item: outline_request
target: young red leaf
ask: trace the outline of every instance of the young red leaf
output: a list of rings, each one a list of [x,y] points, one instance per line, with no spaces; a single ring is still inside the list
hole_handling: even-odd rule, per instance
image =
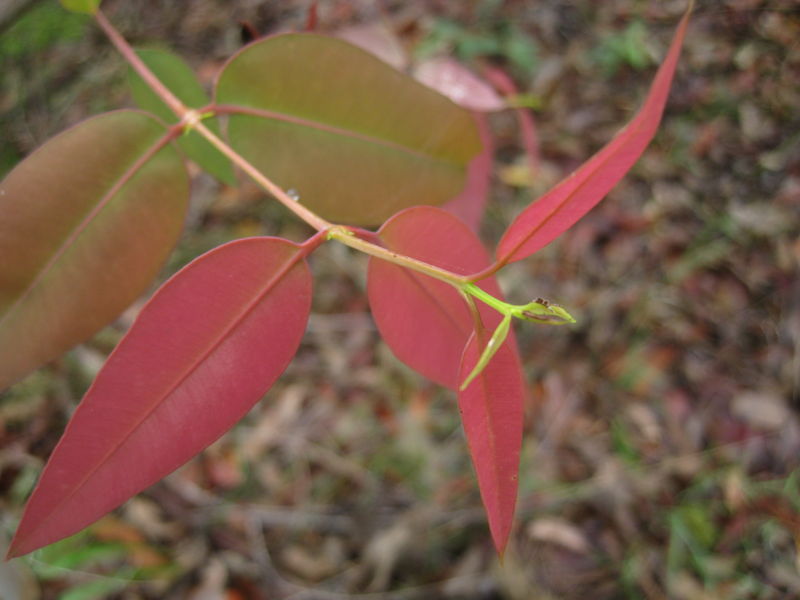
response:
[[[455,390],[461,382],[458,371],[463,349],[474,327],[472,316],[459,292],[449,284],[376,258],[370,258],[368,273],[368,296],[373,316],[384,340],[400,360],[427,377]],[[488,256],[479,239],[464,223],[444,210],[431,207],[414,207],[398,213],[381,228],[378,235],[386,248],[461,274],[479,271],[488,265]],[[494,329],[502,318],[498,312],[481,304],[479,308],[486,327]],[[496,297],[502,297],[496,281],[492,278],[481,282],[481,287]]]
[[[661,118],[685,33],[689,16],[688,11],[680,22],[666,57],[658,71],[645,103],[630,123],[610,142],[575,172],[523,211],[508,228],[498,246],[496,254],[500,263],[512,262],[525,258],[545,246],[575,223],[604,197],[619,181],[638,159],[655,134]]]
[[[481,372],[458,396],[463,425],[476,471],[482,499],[487,513],[491,534],[498,553],[503,554],[512,526],[517,495],[519,462],[522,436],[524,388],[519,360],[516,354],[508,344],[503,344]],[[464,380],[473,369],[491,333],[483,331],[481,335],[472,335],[464,351],[459,377]]]
[[[41,364],[56,357],[108,324],[147,288],[174,245],[182,228],[189,196],[188,176],[178,151],[164,141],[165,128],[143,112],[125,110],[112,112],[84,121],[48,142],[14,168],[0,184],[0,355],[0,389],[5,388]]]
[[[353,224],[370,225],[380,223],[403,208],[424,203],[438,206],[458,194],[464,185],[467,164],[480,150],[480,142],[470,112],[364,51],[340,39],[311,34],[286,34],[273,36],[251,44],[230,59],[219,76],[215,98],[222,112],[229,114],[228,133],[232,147],[284,189],[296,188],[302,203],[326,219]]]
[[[18,556],[77,532],[140,491],[167,475],[216,439],[240,419],[269,388],[290,362],[302,338],[310,309],[311,277],[298,245],[275,238],[253,238],[233,241],[196,259],[167,282],[146,305],[134,325],[110,357],[76,411],[30,499],[8,554]]]

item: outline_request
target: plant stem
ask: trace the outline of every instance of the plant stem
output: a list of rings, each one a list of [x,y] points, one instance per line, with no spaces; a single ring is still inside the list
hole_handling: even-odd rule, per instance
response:
[[[137,55],[133,49],[99,9],[94,15],[100,27],[123,57],[146,83],[180,119],[184,119],[189,109],[159,80]]]
[[[509,308],[511,305],[496,298],[473,283],[470,282],[463,286],[462,291],[477,298],[486,304],[504,315],[509,314]]]
[[[468,284],[466,277],[458,275],[449,271],[404,255],[396,253],[355,236],[350,230],[342,226],[333,226],[328,233],[328,238],[336,240],[350,247],[370,255],[416,271],[450,284],[459,289]]]
[[[128,43],[99,10],[94,14],[98,24],[123,57],[146,83],[181,120],[177,127],[184,131],[194,129],[212,145],[255,181],[260,186],[294,214],[319,232],[326,232],[326,239],[334,239],[350,247],[370,255],[419,272],[450,284],[461,290],[469,282],[469,278],[392,251],[358,237],[347,227],[330,223],[289,196],[283,189],[261,173],[258,169],[206,127],[202,122],[207,112],[216,112],[214,105],[195,110],[184,105],[155,75],[139,57]]]
[[[265,176],[253,165],[207,128],[203,123],[198,121],[192,125],[196,131],[257,183],[261,187],[297,216],[318,231],[327,231],[335,226],[319,216],[288,195],[283,189]]]

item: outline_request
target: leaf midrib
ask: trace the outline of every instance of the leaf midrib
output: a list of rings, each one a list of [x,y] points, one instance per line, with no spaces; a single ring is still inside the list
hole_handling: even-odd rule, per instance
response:
[[[175,391],[190,375],[194,373],[221,344],[228,336],[253,310],[273,288],[302,258],[302,254],[298,249],[281,270],[266,283],[264,287],[250,303],[243,309],[208,347],[204,352],[195,359],[168,390],[160,395],[129,430],[92,468],[51,510],[48,515],[38,523],[29,536],[41,529],[43,525],[52,519],[58,509],[74,497],[89,479],[107,463],[124,445],[130,438]],[[109,358],[109,362],[113,357],[113,353]]]

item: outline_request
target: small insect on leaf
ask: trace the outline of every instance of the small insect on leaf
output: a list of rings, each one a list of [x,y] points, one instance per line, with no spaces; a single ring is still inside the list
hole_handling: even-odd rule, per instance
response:
[[[576,321],[565,309],[542,298],[538,298],[528,304],[520,306],[512,313],[514,317],[531,322],[546,324],[557,325],[576,323]]]

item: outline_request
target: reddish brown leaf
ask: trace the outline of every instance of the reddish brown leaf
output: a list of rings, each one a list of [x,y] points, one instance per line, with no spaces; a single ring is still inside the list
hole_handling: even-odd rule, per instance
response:
[[[502,346],[485,368],[464,391],[459,392],[458,400],[465,432],[476,471],[481,495],[487,514],[491,533],[497,551],[502,555],[506,545],[512,525],[517,495],[519,460],[522,438],[524,389],[519,359],[507,342]],[[491,333],[483,330],[480,345],[476,334],[471,336],[464,352],[460,373],[461,380],[465,379],[476,364],[482,349]]]
[[[165,145],[165,129],[146,114],[127,110],[112,112],[87,120],[55,137],[18,165],[0,184],[0,344],[0,390],[43,363],[54,358],[95,333],[121,313],[149,285],[180,234],[188,200],[188,178],[180,156],[171,145]]]
[[[655,78],[645,103],[630,123],[610,142],[575,172],[523,211],[508,228],[498,246],[496,254],[500,263],[512,262],[525,258],[545,246],[575,223],[604,197],[619,181],[638,159],[655,134],[661,118],[687,26],[689,15],[688,11],[679,24],[668,53]]]
[[[8,554],[15,557],[77,532],[140,491],[168,474],[215,440],[240,419],[270,387],[292,359],[302,337],[310,308],[311,276],[298,246],[276,238],[253,238],[233,241],[196,259],[167,282],[146,305],[134,325],[110,357],[76,411],[32,495]]]
[[[427,377],[454,390],[460,383],[458,370],[463,350],[474,326],[472,317],[463,299],[455,288],[449,284],[373,257],[369,263],[368,294],[373,316],[385,341],[399,359]],[[379,231],[380,240],[389,249],[460,274],[475,273],[488,265],[488,256],[479,239],[464,223],[446,211],[432,207],[413,207],[395,215]],[[486,326],[493,328],[500,322],[500,314],[482,304],[479,309]],[[494,279],[488,279],[480,284],[488,292],[500,298],[501,293]]]

